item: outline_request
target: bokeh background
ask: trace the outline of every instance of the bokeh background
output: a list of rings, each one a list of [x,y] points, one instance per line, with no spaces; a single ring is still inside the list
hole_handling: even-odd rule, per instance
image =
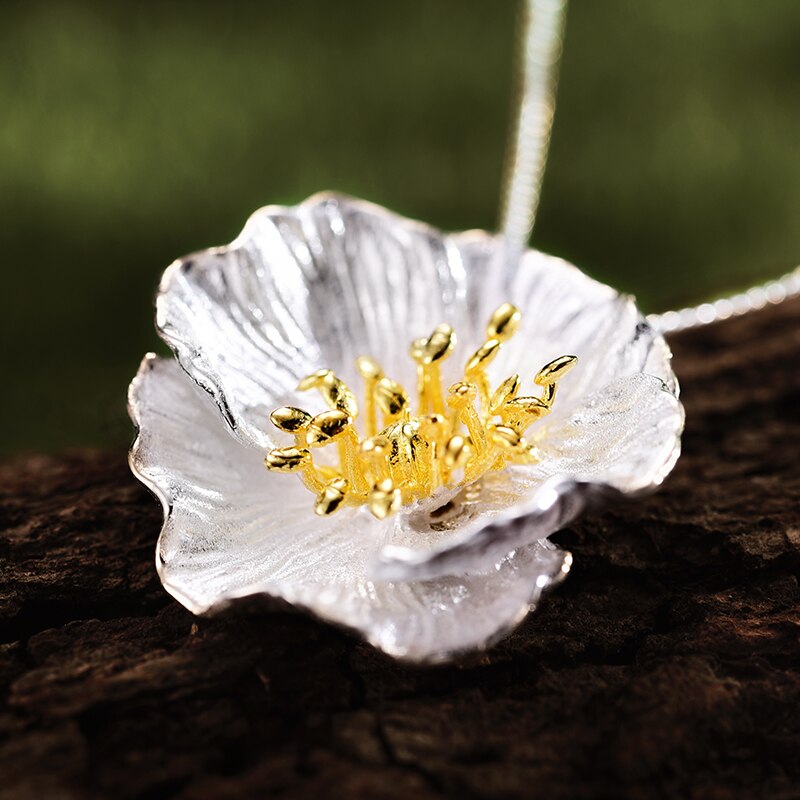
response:
[[[266,203],[293,203],[320,189],[338,189],[450,229],[495,226],[511,99],[517,3],[456,0],[240,2],[4,1],[0,10],[0,238],[3,364],[0,450],[3,454],[86,445],[123,446],[132,435],[125,411],[125,389],[144,351],[159,348],[152,327],[152,296],[161,271],[175,256],[233,239],[252,210]],[[798,0],[573,0],[570,7],[553,144],[533,243],[634,294],[648,311],[690,303],[778,275],[800,262],[800,6]]]

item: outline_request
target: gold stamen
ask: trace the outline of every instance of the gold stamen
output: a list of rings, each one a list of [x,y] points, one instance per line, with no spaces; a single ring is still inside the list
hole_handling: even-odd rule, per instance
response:
[[[305,466],[310,460],[310,454],[309,450],[295,447],[287,447],[283,448],[276,448],[269,452],[265,459],[265,464],[267,468],[273,471],[290,473],[297,471]]]
[[[334,409],[317,414],[309,424],[306,435],[306,442],[308,446],[313,447],[323,446],[341,435],[351,423],[351,418],[343,411]]]
[[[294,446],[275,448],[264,459],[269,471],[297,473],[316,496],[315,513],[325,516],[344,506],[366,506],[375,517],[382,520],[404,504],[429,496],[442,486],[464,485],[478,497],[481,491],[475,481],[489,470],[500,470],[511,464],[536,463],[543,455],[522,435],[532,423],[551,412],[558,383],[575,365],[577,358],[566,355],[553,360],[536,373],[533,383],[541,388],[541,396],[519,396],[520,375],[512,375],[491,392],[487,370],[502,345],[520,328],[521,311],[507,302],[495,311],[486,328],[487,341],[467,361],[463,380],[451,386],[445,398],[442,388],[440,365],[454,350],[456,337],[450,325],[440,324],[429,337],[415,340],[409,351],[417,367],[419,406],[416,416],[410,412],[408,395],[400,384],[387,377],[374,359],[361,356],[355,365],[364,382],[364,440],[360,439],[355,425],[359,412],[356,396],[331,370],[319,370],[299,381],[299,391],[318,390],[330,409],[314,416],[303,409],[287,406],[275,409],[269,417],[274,426],[294,438]],[[335,444],[339,464],[314,464],[313,450]],[[379,411],[383,427],[379,430]]]
[[[335,441],[338,446],[340,465],[340,472],[357,493],[367,487],[367,481],[359,457],[359,439],[357,433],[351,425],[352,419],[343,411],[335,409],[321,413],[314,417],[308,427],[306,435],[306,442],[309,447],[320,447]]]
[[[489,339],[497,339],[501,341],[506,341],[511,338],[518,329],[521,321],[521,311],[515,306],[509,303],[504,303],[493,313],[487,328],[487,335]]]
[[[449,388],[448,405],[456,411],[459,420],[466,426],[478,456],[484,451],[486,446],[485,433],[481,419],[473,404],[477,395],[477,389],[473,383],[459,382]]]
[[[285,432],[292,433],[303,433],[312,421],[312,416],[308,413],[298,408],[292,407],[281,407],[274,410],[270,415],[270,420],[275,427]]]
[[[505,380],[495,391],[491,398],[489,405],[489,414],[493,416],[499,413],[504,405],[515,398],[518,392],[520,384],[519,374],[515,374]]]
[[[303,391],[315,388],[319,390],[323,398],[331,409],[339,410],[354,418],[358,413],[358,408],[355,396],[346,384],[342,381],[330,370],[320,370],[301,380],[298,385],[298,390]]]
[[[535,397],[518,397],[509,401],[499,410],[503,423],[521,433],[535,421],[550,412],[550,405]]]
[[[381,520],[393,513],[399,508],[402,502],[402,495],[400,490],[395,487],[391,479],[386,479],[375,485],[370,493],[368,504],[370,512],[377,518]]]
[[[472,451],[465,437],[458,434],[451,437],[446,443],[441,463],[442,481],[444,485],[448,484],[453,473],[460,469],[465,468],[469,461]]]
[[[357,359],[356,367],[365,384],[365,417],[366,433],[368,437],[374,436],[377,431],[376,397],[375,396],[377,384],[384,376],[383,370],[376,361],[368,357],[362,356]]]
[[[518,448],[523,441],[521,435],[512,428],[504,426],[492,425],[488,431],[489,437],[492,443],[505,450],[513,450]]]
[[[313,464],[310,451],[304,448],[297,447],[275,448],[268,453],[264,461],[266,468],[272,471],[289,473],[294,472],[299,472],[304,483],[310,491],[317,492],[321,490],[324,480],[319,471]]]
[[[501,340],[492,337],[484,343],[471,357],[465,367],[464,373],[466,378],[477,386],[480,396],[482,410],[485,415],[489,414],[490,396],[489,380],[486,369],[496,356],[501,346]]]
[[[377,435],[362,441],[360,446],[362,459],[365,465],[366,472],[373,483],[378,483],[383,480],[388,476],[388,454],[391,447],[391,443],[385,435]]]
[[[533,382],[541,387],[552,385],[565,376],[577,363],[577,357],[572,355],[564,355],[546,364],[536,375]]]
[[[378,381],[375,391],[375,395],[377,403],[384,415],[384,427],[388,427],[398,420],[406,411],[408,404],[408,398],[402,386],[398,383],[388,378],[384,377]]]
[[[315,513],[320,516],[324,516],[332,514],[339,508],[346,498],[347,482],[342,478],[335,478],[327,483],[317,497],[315,507]]]
[[[338,441],[339,455],[342,472],[355,492],[365,492],[369,484],[360,459],[360,444],[358,435],[354,428],[348,427]]]
[[[487,432],[489,439],[499,452],[491,465],[491,469],[495,470],[504,468],[506,464],[516,456],[521,456],[527,452],[528,444],[516,429],[501,425],[490,425]]]
[[[430,486],[430,493],[438,489],[442,482],[442,474],[439,466],[451,428],[448,418],[442,414],[433,414],[419,418],[419,431],[421,436],[430,443],[426,467]]]
[[[417,364],[418,378],[419,414],[431,413],[444,414],[444,405],[442,393],[439,363],[448,357],[456,345],[456,337],[452,327],[446,324],[440,324],[433,332],[430,337],[418,339],[413,342],[409,351],[412,358]]]
[[[330,369],[322,369],[311,374],[300,380],[297,386],[297,391],[307,391],[321,386],[328,376],[333,374]]]

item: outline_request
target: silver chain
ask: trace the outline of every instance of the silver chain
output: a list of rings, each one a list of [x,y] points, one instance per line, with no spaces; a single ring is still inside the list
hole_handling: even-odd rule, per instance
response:
[[[746,291],[735,295],[704,303],[697,306],[648,315],[648,322],[656,329],[665,334],[701,326],[761,309],[772,304],[778,304],[793,297],[800,295],[800,265],[794,270],[779,278],[760,286],[752,287]]]
[[[555,108],[555,96],[557,68],[560,57],[566,4],[566,0],[525,0],[523,15],[521,57],[523,62],[520,72],[522,81],[517,100],[517,113],[510,143],[502,205],[500,229],[512,253],[521,253],[529,240],[537,212]]]
[[[522,28],[522,84],[517,102],[516,115],[509,153],[503,196],[500,230],[507,241],[509,255],[520,254],[529,241],[538,209],[554,114],[558,64],[562,47],[566,0],[524,0],[524,20]],[[690,307],[649,315],[648,320],[653,327],[665,334],[701,326],[776,304],[800,294],[800,266],[780,278],[732,296]]]

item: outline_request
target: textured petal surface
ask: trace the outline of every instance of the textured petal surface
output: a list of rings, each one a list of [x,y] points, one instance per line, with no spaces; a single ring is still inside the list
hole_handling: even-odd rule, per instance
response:
[[[485,323],[494,308],[510,299],[524,310],[521,331],[502,351],[491,370],[497,381],[519,371],[528,391],[537,368],[564,352],[578,355],[581,363],[562,388],[555,414],[564,414],[589,390],[601,387],[618,377],[642,371],[658,376],[674,389],[667,347],[639,313],[633,302],[561,260],[530,250],[517,270],[497,261],[500,240],[481,233],[447,235],[367,203],[323,194],[295,208],[267,207],[253,214],[239,238],[228,247],[207,250],[177,261],[164,274],[157,303],[157,327],[193,379],[214,397],[233,432],[265,448],[274,444],[268,433],[267,414],[277,405],[300,404],[314,411],[322,409],[315,397],[297,395],[295,388],[300,377],[321,368],[332,368],[353,387],[360,385],[353,363],[359,355],[375,355],[390,375],[408,387],[415,385],[414,367],[407,353],[409,343],[444,321],[454,326],[460,339],[458,353],[444,364],[444,381],[458,380],[463,362],[482,340]]]
[[[163,498],[169,515],[159,545],[159,565],[166,587],[196,612],[219,608],[238,597],[265,593],[357,630],[387,652],[415,659],[434,659],[486,643],[521,617],[543,587],[563,572],[565,556],[541,540],[596,502],[657,487],[677,459],[683,418],[668,348],[631,301],[559,259],[529,250],[517,266],[502,262],[500,240],[480,232],[445,235],[365,202],[321,194],[294,208],[268,207],[255,213],[234,243],[179,260],[164,275],[157,303],[157,326],[193,384],[171,363],[150,361],[133,384],[133,409],[142,431],[132,457],[134,469]],[[382,524],[361,510],[346,509],[326,520],[313,517],[310,497],[297,480],[265,474],[260,462],[266,448],[273,446],[266,415],[277,405],[300,405],[315,413],[323,407],[319,398],[296,393],[299,378],[326,366],[357,388],[354,361],[360,355],[375,355],[390,375],[411,389],[416,379],[407,344],[447,321],[459,334],[459,350],[442,366],[445,383],[458,378],[466,358],[484,338],[483,328],[492,310],[507,300],[523,310],[522,327],[490,367],[494,383],[519,372],[523,394],[534,392],[532,378],[541,365],[562,354],[578,355],[579,364],[560,385],[554,412],[532,431],[544,456],[540,465],[491,474],[478,485],[443,493]],[[177,409],[173,396],[180,396],[191,413]]]
[[[359,384],[354,365],[357,356],[370,354],[380,359],[389,374],[409,387],[414,385],[413,365],[406,353],[410,342],[446,320],[460,331],[474,328],[468,321],[472,300],[465,266],[458,248],[436,231],[370,205],[326,195],[311,199],[295,209],[268,207],[255,213],[232,246],[205,251],[178,261],[164,275],[157,303],[157,327],[188,373],[215,398],[233,432],[266,448],[270,443],[266,430],[267,413],[282,404],[313,404],[314,398],[296,397],[294,390],[299,378],[322,367],[333,369],[354,387]]]
[[[407,580],[468,571],[513,549],[552,534],[590,507],[607,498],[639,493],[660,483],[674,465],[680,451],[680,436],[683,426],[683,410],[678,400],[660,379],[642,373],[622,378],[589,395],[570,415],[548,429],[539,443],[543,459],[534,466],[517,466],[486,476],[468,499],[454,505],[452,524],[425,512],[407,513],[397,518],[391,542],[383,548],[375,573],[382,579]]]
[[[308,495],[297,482],[265,473],[258,449],[239,442],[226,433],[213,406],[173,361],[147,356],[131,387],[129,407],[140,432],[131,454],[132,469],[162,499],[167,515],[158,546],[158,567],[165,587],[196,614],[219,609],[239,598],[260,594],[275,597],[306,609],[324,619],[357,631],[379,648],[395,656],[418,661],[434,661],[489,644],[523,618],[544,588],[565,574],[570,556],[546,542],[538,542],[507,555],[470,576],[400,583],[370,581],[367,571],[385,529],[365,512],[351,510],[322,520],[309,513]]]
[[[660,378],[677,395],[677,386],[670,362],[671,354],[662,336],[655,332],[637,309],[633,300],[594,280],[563,260],[534,251],[527,251],[519,267],[487,280],[493,291],[481,293],[480,319],[485,318],[500,301],[509,300],[522,309],[523,315],[519,332],[502,349],[491,370],[496,382],[517,371],[523,380],[522,394],[533,387],[532,378],[542,365],[563,354],[577,355],[579,364],[560,385],[554,413],[548,420],[549,425],[568,413],[589,393],[605,386],[618,378],[643,372]]]

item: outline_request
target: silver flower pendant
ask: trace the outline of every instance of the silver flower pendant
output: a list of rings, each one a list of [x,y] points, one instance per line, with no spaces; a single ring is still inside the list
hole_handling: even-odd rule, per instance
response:
[[[157,568],[166,589],[195,614],[217,612],[246,597],[271,596],[357,633],[391,656],[418,662],[441,661],[489,645],[517,625],[536,604],[543,591],[565,576],[572,558],[546,538],[597,502],[653,490],[678,460],[684,416],[667,346],[629,299],[561,260],[529,249],[518,263],[502,259],[503,239],[481,232],[447,234],[361,201],[325,193],[292,208],[270,206],[254,213],[235,242],[181,259],[165,271],[157,301],[157,329],[177,358],[146,356],[129,390],[130,413],[139,430],[129,458],[134,473],[161,499],[166,517],[157,546]]]

